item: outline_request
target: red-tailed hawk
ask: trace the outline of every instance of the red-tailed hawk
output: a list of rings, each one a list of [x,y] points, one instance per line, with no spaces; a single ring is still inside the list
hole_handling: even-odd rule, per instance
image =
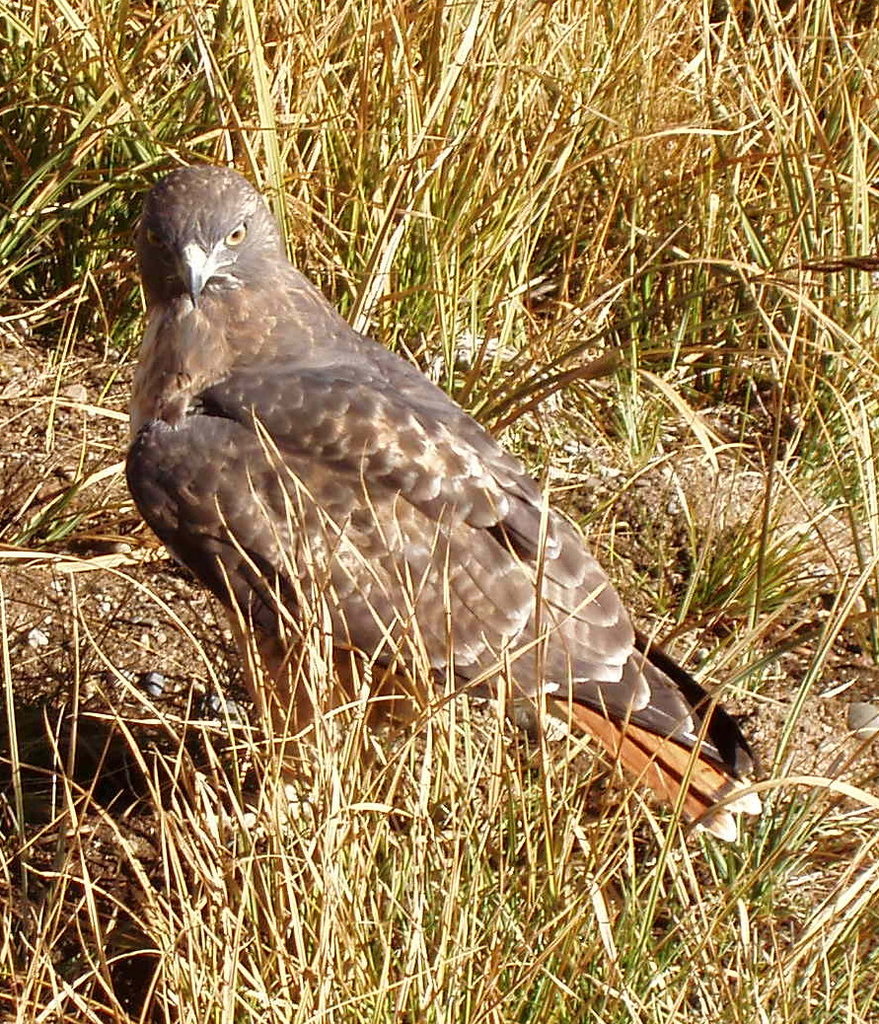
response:
[[[639,636],[602,569],[574,528],[550,508],[521,463],[413,366],[352,329],[285,257],[276,225],[259,194],[237,172],[203,165],[174,171],[146,196],[138,237],[139,262],[149,315],[134,383],[127,479],[138,508],[162,542],[226,605],[239,634],[255,631],[271,683],[254,692],[277,723],[306,722],[315,711],[294,652],[306,603],[318,603],[336,649],[357,654],[374,677],[396,665],[474,693],[528,700],[575,731],[587,733],[664,799],[674,801],[687,779],[683,815],[727,839],[737,834],[730,810],[757,813],[760,800],[742,790],[752,759],[738,726],[685,671]]]

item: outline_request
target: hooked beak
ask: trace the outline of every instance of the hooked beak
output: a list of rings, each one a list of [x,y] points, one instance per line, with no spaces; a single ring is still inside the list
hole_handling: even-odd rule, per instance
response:
[[[219,268],[219,262],[216,249],[207,254],[198,244],[190,243],[183,247],[179,258],[178,267],[180,277],[193,304],[194,309],[198,307],[200,296],[205,286]]]

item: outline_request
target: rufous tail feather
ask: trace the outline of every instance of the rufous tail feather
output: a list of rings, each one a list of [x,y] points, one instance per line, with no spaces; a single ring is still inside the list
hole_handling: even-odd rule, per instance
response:
[[[595,738],[616,761],[637,780],[644,783],[662,800],[673,805],[678,801],[685,781],[687,786],[681,805],[682,814],[685,820],[705,829],[720,839],[735,841],[738,833],[734,812],[759,813],[760,803],[755,793],[746,793],[721,807],[715,805],[748,786],[748,780],[737,778],[720,766],[670,739],[652,733],[630,722],[617,722],[584,705],[550,700],[547,708],[556,718],[566,718],[573,728]]]

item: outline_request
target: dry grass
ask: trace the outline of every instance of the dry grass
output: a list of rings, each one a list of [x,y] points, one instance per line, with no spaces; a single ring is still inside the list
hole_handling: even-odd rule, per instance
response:
[[[875,750],[846,734],[845,703],[876,695],[879,499],[874,444],[877,416],[876,292],[856,265],[825,275],[804,265],[872,252],[879,41],[872,4],[821,0],[809,4],[427,3],[28,3],[0,0],[2,199],[0,206],[0,664],[5,699],[0,859],[0,1020],[45,1021],[540,1021],[868,1022],[879,1017],[879,871]],[[140,316],[129,242],[138,191],[176,161],[231,160],[267,190],[297,261],[358,325],[410,357],[550,480],[558,501],[583,523],[633,607],[743,710],[764,763],[767,811],[733,848],[690,835],[578,750],[531,749],[488,709],[446,701],[413,732],[379,742],[372,762],[354,756],[357,716],[332,721],[302,771],[302,807],[293,816],[259,732],[204,710],[201,694],[236,690],[223,633],[203,595],[154,553],[119,480],[127,383]],[[147,668],[169,677],[163,693],[137,684]]]

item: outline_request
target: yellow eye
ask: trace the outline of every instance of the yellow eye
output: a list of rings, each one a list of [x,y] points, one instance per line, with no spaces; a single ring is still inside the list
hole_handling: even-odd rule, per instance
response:
[[[226,245],[232,247],[240,245],[246,237],[247,231],[247,224],[241,223],[235,228],[225,237],[224,241]]]
[[[157,246],[161,244],[161,240],[158,234],[151,229],[147,228],[145,234],[147,243],[153,246]]]

